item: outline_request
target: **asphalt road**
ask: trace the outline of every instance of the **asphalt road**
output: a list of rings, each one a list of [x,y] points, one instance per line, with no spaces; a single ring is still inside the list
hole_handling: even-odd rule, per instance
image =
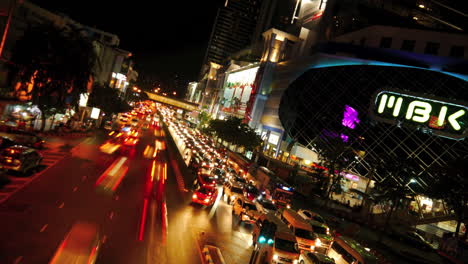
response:
[[[0,251],[0,263],[4,264],[15,263],[48,263],[74,223],[78,221],[87,221],[99,225],[102,244],[98,253],[97,263],[200,263],[200,249],[205,244],[213,244],[220,247],[227,263],[246,263],[251,252],[248,231],[232,220],[230,206],[226,205],[221,198],[211,209],[190,204],[191,191],[188,185],[193,176],[183,167],[175,147],[161,131],[146,130],[142,132],[140,140],[136,146],[124,152],[111,155],[100,152],[99,147],[106,139],[102,136],[95,136],[85,140],[71,150],[59,161],[45,169],[28,184],[17,191],[0,205],[1,228]],[[157,139],[161,148],[155,158],[143,154],[148,146],[154,146]],[[117,165],[123,165],[113,177],[102,175]]]

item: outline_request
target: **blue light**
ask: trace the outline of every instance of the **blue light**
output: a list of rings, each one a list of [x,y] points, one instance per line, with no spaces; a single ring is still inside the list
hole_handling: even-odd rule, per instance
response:
[[[272,245],[274,242],[274,240],[270,238],[269,240],[268,238],[267,244]]]
[[[265,243],[266,242],[266,238],[264,236],[260,236],[258,240],[259,243]]]
[[[287,186],[282,186],[282,189],[286,191],[291,191],[292,188],[286,187]]]

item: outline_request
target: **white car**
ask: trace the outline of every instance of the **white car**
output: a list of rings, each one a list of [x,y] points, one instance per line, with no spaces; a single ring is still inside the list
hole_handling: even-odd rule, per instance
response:
[[[316,213],[309,210],[304,209],[300,209],[297,211],[299,215],[305,219],[309,220],[313,220],[322,223],[326,223],[323,217]]]
[[[335,263],[334,259],[327,256],[323,254],[315,252],[304,251],[300,256],[299,261],[300,264],[335,264]]]

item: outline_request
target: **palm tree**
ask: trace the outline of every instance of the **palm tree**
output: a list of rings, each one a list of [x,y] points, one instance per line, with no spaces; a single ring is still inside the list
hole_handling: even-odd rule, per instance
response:
[[[41,24],[28,28],[22,38],[18,40],[13,51],[11,69],[18,82],[23,84],[32,83],[32,90],[26,92],[31,96],[31,101],[41,110],[42,124],[42,129],[44,129],[45,121],[47,116],[63,110],[68,107],[76,106],[79,100],[80,94],[86,93],[88,84],[92,79],[93,73],[97,60],[97,56],[91,41],[83,35],[80,30],[72,27],[68,29],[63,28],[59,28],[52,24]]]

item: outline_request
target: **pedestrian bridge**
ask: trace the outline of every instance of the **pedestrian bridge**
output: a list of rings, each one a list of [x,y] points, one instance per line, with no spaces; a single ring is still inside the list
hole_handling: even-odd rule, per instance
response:
[[[150,100],[175,107],[178,108],[189,111],[193,111],[197,110],[199,105],[198,104],[185,101],[172,98],[149,92],[145,92],[148,96]]]

